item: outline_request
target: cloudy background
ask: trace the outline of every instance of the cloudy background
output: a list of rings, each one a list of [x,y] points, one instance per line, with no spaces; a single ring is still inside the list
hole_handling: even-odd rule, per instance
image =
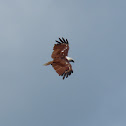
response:
[[[10,0],[1,0],[0,3],[0,126],[126,126],[126,1],[124,0],[61,0]],[[55,44],[55,40],[62,36],[69,40],[70,46],[69,56],[75,59],[75,63],[72,63],[74,73],[68,78],[64,80],[58,76],[51,66],[47,67],[43,66],[44,63],[51,60],[51,56],[53,45]]]

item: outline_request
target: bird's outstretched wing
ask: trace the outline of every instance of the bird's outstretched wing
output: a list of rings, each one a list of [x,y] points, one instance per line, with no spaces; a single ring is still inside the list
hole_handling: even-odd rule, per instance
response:
[[[62,40],[60,37],[58,42],[57,40],[56,42],[58,43],[54,45],[53,50],[55,51],[52,52],[52,56],[50,56],[54,59],[55,58],[61,57],[59,58],[63,57],[62,58],[67,56],[68,54],[69,48],[69,44],[67,39],[65,40],[62,36]]]
[[[63,76],[63,80],[66,76],[66,78],[70,75],[72,74],[70,73],[73,73],[72,67],[70,63],[69,63],[67,59],[63,58],[65,59],[61,58],[63,59],[59,58],[56,58],[52,64],[53,67],[59,75],[59,76]]]

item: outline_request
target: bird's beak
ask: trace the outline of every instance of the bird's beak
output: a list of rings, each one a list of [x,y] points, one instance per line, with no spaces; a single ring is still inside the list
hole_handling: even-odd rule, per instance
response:
[[[71,61],[74,63],[74,60]]]

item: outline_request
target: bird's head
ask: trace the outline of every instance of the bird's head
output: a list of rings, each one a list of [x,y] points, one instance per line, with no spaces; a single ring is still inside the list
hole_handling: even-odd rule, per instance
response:
[[[73,62],[74,64],[74,60],[70,57],[66,56],[66,58],[69,62]]]

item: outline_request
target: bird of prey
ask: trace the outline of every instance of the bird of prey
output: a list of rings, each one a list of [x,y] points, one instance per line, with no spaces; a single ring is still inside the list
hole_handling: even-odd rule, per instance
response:
[[[53,51],[51,56],[53,60],[53,61],[48,62],[43,65],[47,66],[48,65],[52,65],[52,66],[59,75],[59,76],[63,76],[63,80],[66,76],[66,78],[73,73],[72,67],[70,63],[70,62],[74,62],[74,60],[72,58],[68,57],[69,45],[67,38],[66,41],[62,36],[62,40],[60,37],[58,42],[56,39],[57,44],[54,44]]]

